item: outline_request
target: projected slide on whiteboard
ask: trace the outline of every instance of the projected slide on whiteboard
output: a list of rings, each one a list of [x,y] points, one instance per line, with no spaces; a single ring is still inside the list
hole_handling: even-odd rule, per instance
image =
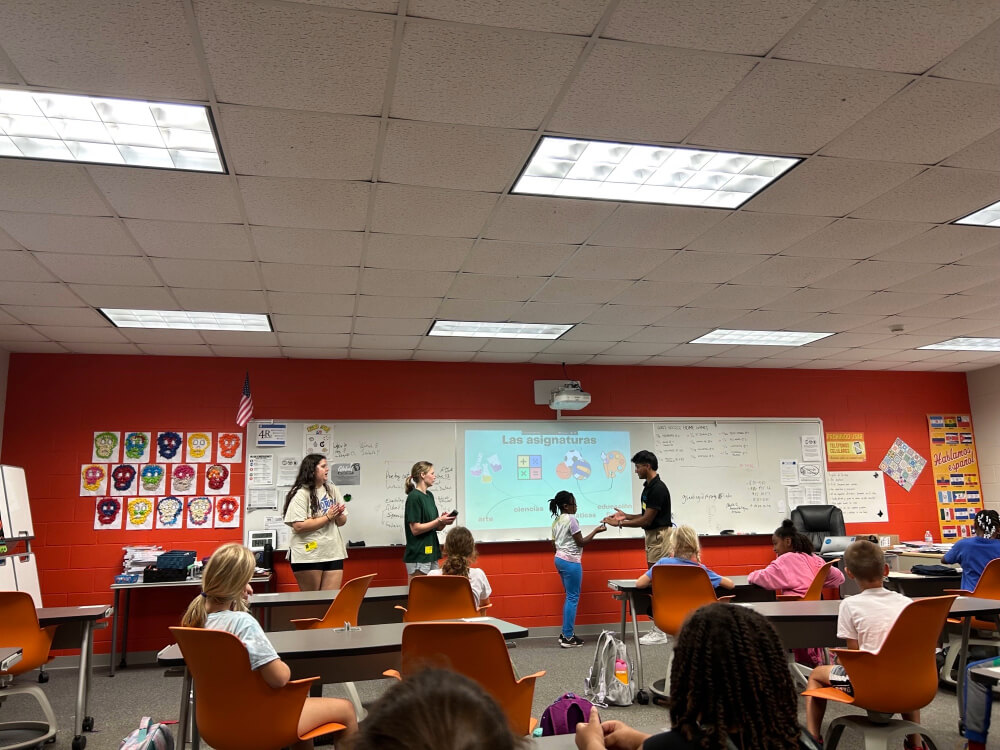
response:
[[[561,490],[569,490],[577,498],[577,516],[582,524],[593,524],[616,508],[631,508],[633,491],[631,479],[629,432],[608,430],[550,431],[511,430],[466,430],[465,435],[465,458],[464,475],[466,523],[470,529],[510,528],[515,529],[548,528],[552,520],[546,502]]]

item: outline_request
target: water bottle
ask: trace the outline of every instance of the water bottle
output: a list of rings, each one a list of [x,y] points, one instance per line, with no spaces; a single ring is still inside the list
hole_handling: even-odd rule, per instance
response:
[[[926,530],[924,537],[924,543],[927,545],[933,545],[933,537],[930,530]]]
[[[269,570],[273,569],[273,547],[270,540],[266,540],[264,544],[262,555],[262,567]]]
[[[615,677],[621,682],[626,685],[628,685],[628,668],[626,662],[621,659],[616,659],[615,664]]]

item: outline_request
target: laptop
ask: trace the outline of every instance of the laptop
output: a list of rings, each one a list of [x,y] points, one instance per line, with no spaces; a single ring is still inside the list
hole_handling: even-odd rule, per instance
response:
[[[829,536],[824,538],[821,547],[819,551],[820,555],[833,554],[843,553],[849,545],[855,540],[855,536]]]

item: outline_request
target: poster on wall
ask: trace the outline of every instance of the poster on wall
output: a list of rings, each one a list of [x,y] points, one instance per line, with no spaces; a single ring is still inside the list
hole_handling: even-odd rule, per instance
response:
[[[902,488],[909,492],[912,488],[928,461],[901,439],[897,437],[879,466],[884,473],[899,484]]]
[[[165,494],[165,467],[157,464],[145,464],[140,467],[139,472],[139,495],[156,496]]]
[[[95,463],[104,462],[116,462],[120,460],[120,432],[100,431],[102,432],[94,432],[91,461]]]
[[[864,432],[826,432],[826,438],[827,462],[863,462],[867,460]]]
[[[184,506],[183,499],[172,495],[158,499],[156,509],[155,528],[159,530],[168,529],[178,529],[183,528],[183,510]]]
[[[243,436],[237,433],[227,432],[218,434],[216,442],[217,450],[217,463],[238,463],[242,462],[243,452]]]
[[[829,503],[841,508],[846,523],[868,523],[885,522],[889,521],[885,484],[882,471],[836,471],[827,473],[826,489]]]
[[[930,446],[930,452],[942,541],[951,541],[974,535],[972,524],[976,512],[983,508],[983,500],[974,435],[970,415],[935,414],[927,416]]]
[[[171,431],[165,431],[157,433],[156,448],[156,462],[161,463],[181,463],[183,459],[182,455],[183,451],[184,438],[183,433]]]
[[[126,511],[125,529],[131,531],[152,529],[154,520],[154,499],[145,497],[129,497],[126,502]]]
[[[240,526],[241,518],[241,498],[237,496],[226,496],[216,498],[215,503],[215,528],[236,528]]]
[[[188,508],[187,512],[188,528],[199,528],[208,529],[212,528],[213,522],[214,498],[203,496],[190,498],[188,501]]]
[[[332,426],[328,424],[317,423],[305,426],[303,442],[303,456],[311,454],[321,454],[329,458],[330,454],[330,448],[333,436]]]
[[[122,504],[123,503],[121,499],[113,497],[102,497],[95,500],[94,530],[121,530],[123,521]]]
[[[80,475],[81,479],[80,490],[80,496],[99,496],[108,494],[107,490],[108,486],[108,466],[103,464],[85,464],[81,466]]]
[[[188,432],[186,440],[186,461],[189,463],[210,463],[213,459],[213,442],[212,433],[207,431]]]
[[[130,462],[141,463],[145,463],[149,461],[151,438],[151,432],[138,432],[134,431],[125,433],[123,444],[125,452],[125,459]]]

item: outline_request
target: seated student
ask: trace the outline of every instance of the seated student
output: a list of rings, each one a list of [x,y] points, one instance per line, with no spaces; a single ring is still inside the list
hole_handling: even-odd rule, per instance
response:
[[[458,526],[454,528],[447,534],[444,547],[444,553],[447,557],[441,568],[432,569],[428,575],[454,575],[463,576],[469,579],[477,608],[484,608],[490,604],[489,600],[492,590],[486,575],[482,569],[469,566],[477,560],[477,553],[473,536],[467,528]]]
[[[202,592],[189,605],[181,621],[181,626],[223,630],[236,635],[247,648],[252,670],[259,670],[265,682],[274,689],[282,687],[290,680],[291,672],[287,664],[280,659],[256,619],[248,613],[246,599],[253,592],[249,585],[255,569],[255,558],[250,550],[237,542],[220,546],[213,554],[204,569],[201,581]],[[303,706],[299,720],[298,731],[303,734],[325,723],[336,722],[345,725],[344,740],[357,731],[356,715],[351,703],[343,699],[307,697]],[[313,746],[312,739],[293,744],[294,750],[310,750]]]
[[[488,748],[492,750],[515,750],[529,747],[525,739],[514,736],[501,708],[489,694],[475,682],[461,674],[439,669],[426,669],[392,686],[371,708],[367,718],[361,723],[359,732],[349,746],[351,750],[470,750],[474,748]]]
[[[848,576],[855,580],[861,590],[859,594],[845,598],[840,604],[837,631],[837,637],[846,640],[848,649],[878,652],[901,611],[911,600],[907,597],[883,587],[883,579],[889,573],[882,548],[868,540],[859,540],[852,543],[843,554]],[[839,665],[822,665],[814,668],[809,679],[808,690],[833,686],[853,695],[853,691],[845,669]],[[817,740],[821,735],[821,727],[826,708],[825,699],[806,696],[807,729]],[[906,741],[906,747],[922,747],[920,736],[909,736]],[[919,723],[919,711],[902,714],[903,719]]]
[[[950,564],[958,563],[962,568],[961,588],[970,592],[974,590],[984,569],[993,559],[1000,558],[1000,521],[1000,515],[994,509],[977,511],[974,520],[975,536],[957,541],[943,557],[942,562]]]
[[[715,603],[696,610],[687,620],[678,636],[670,678],[670,731],[650,736],[617,721],[601,722],[596,708],[591,711],[589,723],[578,724],[576,731],[576,745],[581,750],[596,750],[607,747],[628,750],[681,750],[737,748],[779,750],[814,750],[816,746],[797,724],[797,697],[781,642],[772,625],[761,615],[743,606]]]
[[[777,558],[764,569],[751,572],[748,576],[748,582],[766,589],[780,591],[786,595],[802,596],[807,592],[815,577],[817,572],[826,562],[814,553],[813,546],[808,537],[798,531],[791,520],[785,519],[772,536],[772,545]],[[823,588],[840,586],[845,580],[842,572],[831,565]]]
[[[644,574],[637,579],[636,584],[637,588],[644,588],[650,586],[652,582],[653,567],[663,565],[690,565],[699,566],[707,572],[712,586],[732,589],[736,586],[733,581],[716,573],[701,563],[700,558],[701,547],[698,537],[694,529],[688,525],[682,525],[672,530],[672,537],[667,547],[668,556],[662,558]]]

